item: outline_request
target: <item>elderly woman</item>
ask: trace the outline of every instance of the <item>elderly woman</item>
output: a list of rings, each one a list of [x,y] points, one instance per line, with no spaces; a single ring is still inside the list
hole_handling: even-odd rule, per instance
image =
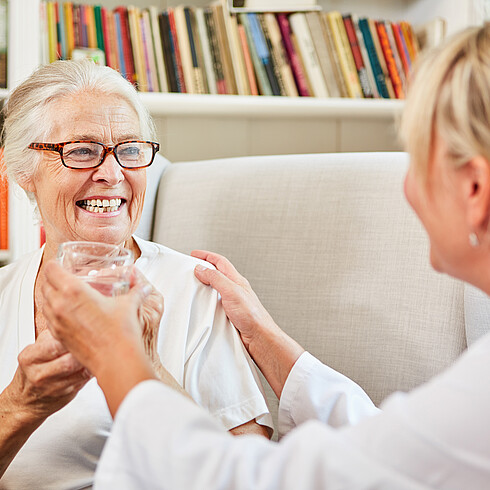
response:
[[[165,297],[165,316],[159,326],[158,339],[146,338],[147,343],[155,346],[166,368],[195,401],[212,413],[225,429],[235,433],[257,433],[267,435],[270,417],[255,371],[235,329],[231,328],[215,292],[201,284],[192,274],[198,260],[133,236],[141,216],[146,186],[146,167],[152,164],[158,145],[153,140],[152,123],[133,86],[113,70],[87,62],[63,61],[40,68],[11,94],[5,108],[4,144],[5,163],[9,174],[36,203],[46,232],[46,243],[44,248],[0,270],[0,476],[0,489],[37,488],[87,488],[91,486],[96,465],[112,424],[103,395],[94,378],[69,354],[59,347],[47,330],[41,292],[46,262],[56,257],[58,247],[62,242],[74,240],[96,241],[125,246],[133,252],[136,265]]]
[[[292,430],[278,445],[264,439],[233,440],[201,410],[164,385],[155,381],[139,341],[137,310],[141,289],[133,288],[125,310],[112,318],[108,313],[120,309],[121,301],[105,298],[52,263],[48,265],[48,281],[44,290],[50,327],[66,347],[98,377],[116,421],[97,473],[98,488],[167,488],[172,489],[265,488],[269,489],[354,488],[418,489],[422,488],[487,489],[490,481],[490,390],[487,379],[490,372],[490,333],[480,338],[456,363],[445,372],[409,394],[395,394],[386,401],[380,413],[357,385],[332,371],[308,354],[273,322],[249,286],[225,258],[205,252],[194,254],[212,261],[220,270],[196,269],[197,277],[220,290],[226,312],[239,331],[246,347],[280,398],[280,420]],[[465,31],[425,57],[416,72],[403,115],[402,134],[412,159],[405,183],[405,195],[428,231],[431,247],[431,262],[434,268],[468,282],[490,295],[490,56],[490,25]],[[357,425],[335,429],[326,425],[331,409],[331,393],[344,391],[343,409],[364,411],[364,418]],[[118,354],[134,346],[133,354],[123,368],[139,374],[124,385],[116,385]],[[125,340],[114,348],[96,340],[97,329],[105,326]]]

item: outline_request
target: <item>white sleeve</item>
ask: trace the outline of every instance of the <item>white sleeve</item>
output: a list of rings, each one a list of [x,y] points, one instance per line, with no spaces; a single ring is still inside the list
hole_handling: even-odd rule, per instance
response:
[[[317,420],[336,428],[343,426],[357,424],[361,419],[377,414],[379,410],[360,386],[353,381],[324,364],[307,352],[304,352],[293,367],[285,383],[280,399],[278,415],[278,429],[280,438],[292,429],[308,420]]]
[[[490,409],[490,392],[487,388],[490,369],[490,334],[476,344],[447,371],[409,394],[395,394],[384,406],[383,411],[350,427],[335,429],[318,421],[306,422],[276,443],[259,436],[232,437],[202,409],[169,388],[155,381],[143,382],[130,392],[118,411],[110,438],[105,447],[96,475],[96,488],[124,490],[146,488],[158,489],[213,490],[231,488],[238,490],[340,488],[399,490],[428,488],[449,489],[486,489],[490,480],[490,425],[487,420]]]
[[[134,388],[126,398],[117,413],[111,435],[104,449],[96,474],[95,489],[137,490],[142,488],[180,490],[213,490],[224,489],[247,490],[276,489],[289,490],[321,488],[355,488],[414,489],[421,488],[408,479],[377,463],[358,451],[337,431],[316,421],[308,422],[276,444],[260,436],[232,437],[199,407],[164,385],[155,381],[147,381]]]

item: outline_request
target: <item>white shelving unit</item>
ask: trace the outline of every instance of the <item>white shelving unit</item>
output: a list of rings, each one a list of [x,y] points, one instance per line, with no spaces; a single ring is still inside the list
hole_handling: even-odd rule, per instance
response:
[[[145,93],[140,95],[154,117],[163,154],[172,161],[177,161],[259,154],[354,151],[387,151],[400,149],[396,138],[394,121],[402,106],[402,102],[390,100],[368,100],[225,96]],[[449,32],[477,22],[486,0],[319,0],[323,10],[337,10],[393,20],[407,19],[416,25],[439,15],[447,19]],[[8,86],[13,88],[39,65],[39,0],[9,0],[9,49]],[[0,257],[0,261],[14,259],[38,246],[39,240],[38,228],[33,223],[31,206],[18,190],[12,187],[11,193],[10,236],[11,253]],[[161,9],[181,4],[181,0],[134,0],[126,2],[141,7],[154,5]],[[87,0],[87,3],[98,3],[110,8],[120,5],[125,0]],[[188,0],[188,4],[203,6],[209,4],[211,0]],[[4,98],[7,92],[0,90],[0,98]]]

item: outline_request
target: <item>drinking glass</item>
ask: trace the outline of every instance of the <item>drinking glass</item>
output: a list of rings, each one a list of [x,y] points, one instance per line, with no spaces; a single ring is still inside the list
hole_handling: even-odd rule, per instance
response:
[[[57,258],[60,263],[65,269],[86,282],[106,296],[116,296],[127,293],[130,287],[131,267],[133,260],[133,255],[130,250],[110,244],[95,242],[74,241],[62,243],[59,247]]]

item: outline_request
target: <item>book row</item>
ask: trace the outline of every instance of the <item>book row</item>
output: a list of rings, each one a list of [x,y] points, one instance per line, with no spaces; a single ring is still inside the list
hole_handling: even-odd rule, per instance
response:
[[[141,91],[224,94],[369,98],[404,98],[404,83],[420,50],[412,26],[407,22],[392,22],[319,11],[284,13],[229,13],[226,0],[219,0],[207,7],[197,8],[182,6],[160,10],[156,8],[118,7],[111,9],[102,6],[48,1],[41,2],[43,62],[88,56],[119,71]]]

